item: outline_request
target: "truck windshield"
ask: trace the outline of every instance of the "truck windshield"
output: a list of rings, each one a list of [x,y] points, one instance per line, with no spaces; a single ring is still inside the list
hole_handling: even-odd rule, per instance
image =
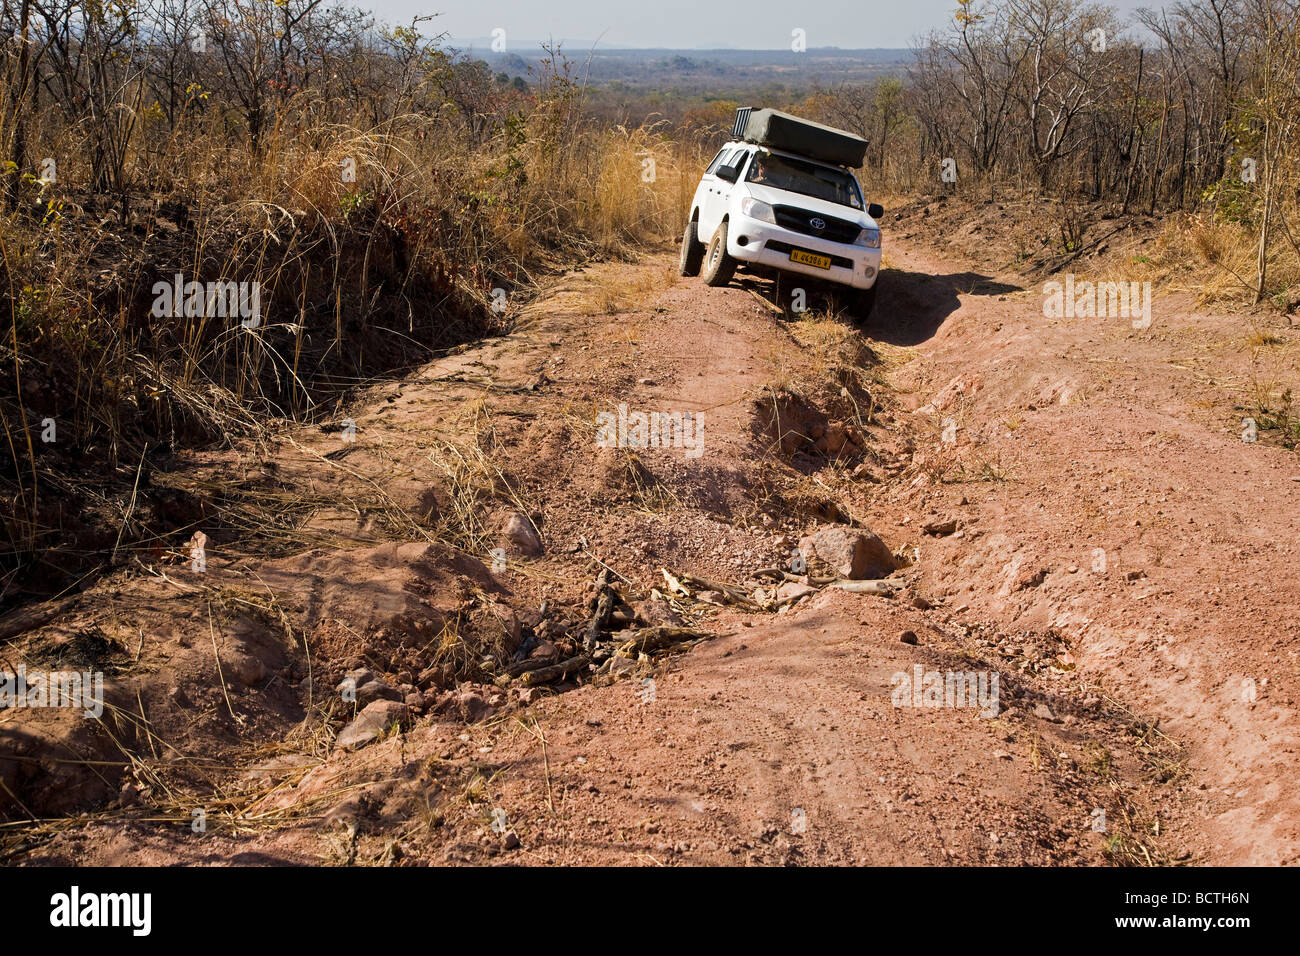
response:
[[[847,172],[759,150],[755,155],[747,176],[747,181],[802,194],[857,209],[862,209],[862,202],[855,180]]]

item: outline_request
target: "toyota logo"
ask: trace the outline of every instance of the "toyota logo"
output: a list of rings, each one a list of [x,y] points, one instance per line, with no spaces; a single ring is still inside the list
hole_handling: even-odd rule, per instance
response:
[[[826,228],[826,222],[820,218],[815,217],[809,219],[809,225],[814,231],[821,232]]]

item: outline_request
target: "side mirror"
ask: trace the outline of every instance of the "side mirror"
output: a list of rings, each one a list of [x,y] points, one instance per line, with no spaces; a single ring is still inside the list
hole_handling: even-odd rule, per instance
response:
[[[726,181],[733,183],[737,181],[739,174],[739,167],[734,165],[723,165],[718,168],[716,172],[717,177]]]
[[[867,208],[868,215],[873,219],[879,221],[884,214],[883,206],[877,203],[870,203]]]

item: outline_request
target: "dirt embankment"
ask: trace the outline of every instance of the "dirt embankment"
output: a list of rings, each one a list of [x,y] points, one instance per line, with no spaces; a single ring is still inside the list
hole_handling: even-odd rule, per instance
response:
[[[1268,440],[1241,442],[1238,412],[1253,360],[1241,323],[1161,301],[1147,330],[1116,319],[1044,319],[1038,289],[894,243],[876,316],[861,333],[832,319],[780,316],[747,281],[719,291],[673,276],[669,256],[576,272],[529,309],[512,334],[465,349],[365,397],[334,430],[295,431],[238,455],[197,456],[160,481],[218,483],[227,490],[222,520],[207,526],[204,570],[180,547],[107,580],[4,646],[8,662],[103,669],[109,706],[101,723],[56,709],[0,712],[5,848],[12,861],[125,862],[1050,863],[1295,862],[1297,802],[1285,785],[1295,765],[1296,455]],[[668,447],[602,447],[601,423],[626,437],[638,414],[676,415]],[[1293,332],[1277,329],[1270,374],[1295,377]],[[824,586],[827,580],[883,575],[886,595]],[[942,683],[950,673],[986,683],[959,706]],[[634,642],[653,625],[674,637],[657,650]]]

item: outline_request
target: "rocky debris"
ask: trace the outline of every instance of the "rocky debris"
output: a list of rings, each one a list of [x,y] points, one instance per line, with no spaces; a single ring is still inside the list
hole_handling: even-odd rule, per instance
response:
[[[833,569],[838,577],[853,580],[876,579],[885,577],[896,569],[895,557],[881,539],[869,530],[829,526],[799,540],[799,546],[805,555],[816,558]]]
[[[925,534],[933,536],[948,536],[954,534],[959,527],[957,518],[938,518],[928,521],[922,525],[922,530]]]
[[[902,643],[914,646],[918,644],[918,638],[915,632],[908,630],[904,630],[900,636],[900,640]]]
[[[528,660],[544,663],[551,663],[557,660],[560,655],[560,651],[556,644],[552,643],[551,641],[543,640],[534,647],[528,656]]]
[[[241,654],[229,663],[227,673],[235,680],[247,687],[251,687],[261,682],[266,676],[267,672],[265,664],[260,658],[250,654]]]
[[[521,512],[511,512],[502,521],[498,545],[511,554],[524,557],[537,557],[543,552],[542,542],[532,520]]]
[[[377,679],[378,675],[374,671],[369,668],[361,667],[352,670],[346,673],[343,679],[335,689],[341,692],[350,680],[352,686],[359,687]]]
[[[401,702],[404,696],[401,691],[381,680],[376,679],[356,688],[356,705],[359,709],[363,709],[371,703],[380,700]]]
[[[466,723],[476,723],[493,715],[502,701],[501,695],[495,692],[494,688],[467,684],[454,691],[449,691],[439,695],[430,710],[438,714],[457,717]]]
[[[853,454],[861,451],[865,446],[865,440],[856,426],[833,420],[824,426],[814,425],[809,432],[809,436],[813,441],[813,449],[822,455],[834,456],[844,453]]]
[[[404,726],[409,718],[406,706],[398,702],[387,700],[376,700],[367,705],[343,730],[336,739],[334,748],[352,751],[357,750],[381,738],[394,726]]]
[[[351,692],[355,694],[355,701],[350,701],[359,712],[372,703],[379,700],[402,702],[406,694],[378,677],[369,668],[359,668],[348,673],[340,683],[335,687],[335,691],[341,695]]]
[[[1027,568],[1019,573],[1012,583],[1011,590],[1016,591],[1036,587],[1043,583],[1048,573],[1048,568]]]
[[[650,625],[680,626],[683,622],[681,616],[658,590],[653,590],[648,598],[634,605],[637,617]]]
[[[654,487],[656,483],[655,477],[636,454],[626,449],[608,448],[601,450],[597,462],[602,487],[611,492],[640,492]]]

